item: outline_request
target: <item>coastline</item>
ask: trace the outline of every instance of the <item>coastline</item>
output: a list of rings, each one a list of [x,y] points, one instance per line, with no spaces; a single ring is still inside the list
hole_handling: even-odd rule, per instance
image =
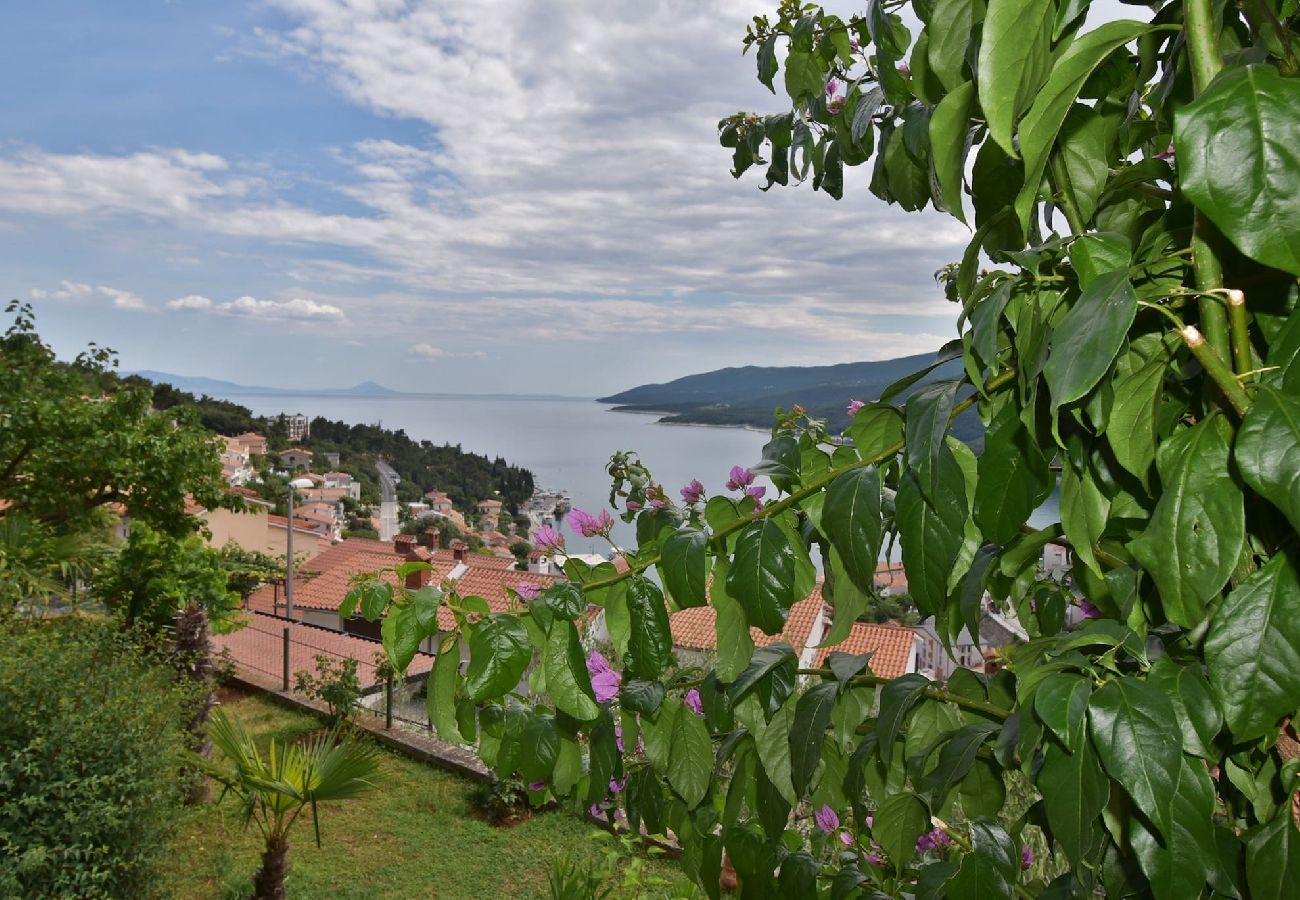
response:
[[[654,424],[675,427],[690,427],[736,429],[764,434],[768,434],[770,429],[742,423],[733,424],[677,421],[667,421],[666,416],[681,415],[675,411],[644,409],[620,406],[611,406],[607,412],[661,417]]]

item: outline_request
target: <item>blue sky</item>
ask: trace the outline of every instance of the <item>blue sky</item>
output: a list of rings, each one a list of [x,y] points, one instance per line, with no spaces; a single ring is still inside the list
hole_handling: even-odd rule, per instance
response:
[[[129,3],[44,0],[7,9],[0,54],[7,113],[0,124],[0,248],[7,296],[34,302],[41,331],[65,355],[92,341],[117,349],[123,366],[298,388],[342,386],[369,379],[409,390],[596,394],[727,365],[832,363],[929,351],[953,334],[955,313],[931,281],[934,269],[958,256],[968,233],[951,219],[887,209],[866,192],[867,171],[857,170],[839,204],[805,187],[760,193],[756,177],[734,181],[714,132],[717,119],[737,110],[778,111],[781,103],[758,84],[739,46],[747,20],[776,3],[711,0],[444,2],[405,0],[133,0]]]

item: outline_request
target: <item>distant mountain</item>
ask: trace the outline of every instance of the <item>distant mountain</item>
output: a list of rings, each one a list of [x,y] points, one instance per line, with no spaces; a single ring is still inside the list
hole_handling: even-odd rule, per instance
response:
[[[850,424],[846,410],[849,400],[874,401],[891,384],[933,362],[935,354],[922,354],[895,359],[810,367],[732,367],[684,377],[666,383],[643,385],[598,400],[616,405],[620,410],[664,413],[663,422],[685,424],[742,425],[766,428],[772,425],[774,408],[802,405],[810,414],[827,419],[832,430],[838,431]],[[975,440],[983,431],[978,419],[969,415],[958,420],[953,433],[965,440]],[[960,358],[941,365],[917,384],[961,376],[962,368]]]
[[[397,396],[403,393],[371,381],[366,381],[348,388],[288,389],[240,384],[211,378],[187,376],[148,370],[123,373],[142,377],[155,383],[165,383],[185,392],[221,397],[232,394],[247,395],[315,394],[349,396]]]

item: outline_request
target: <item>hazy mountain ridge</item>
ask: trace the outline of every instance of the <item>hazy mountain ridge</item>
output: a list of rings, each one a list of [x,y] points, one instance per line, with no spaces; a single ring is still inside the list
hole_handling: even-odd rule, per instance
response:
[[[165,383],[185,392],[222,396],[229,394],[264,394],[268,395],[309,393],[333,395],[368,396],[395,396],[403,393],[371,381],[366,381],[347,388],[291,389],[241,384],[198,376],[187,376],[148,370],[141,370],[122,374],[139,376],[155,383]]]

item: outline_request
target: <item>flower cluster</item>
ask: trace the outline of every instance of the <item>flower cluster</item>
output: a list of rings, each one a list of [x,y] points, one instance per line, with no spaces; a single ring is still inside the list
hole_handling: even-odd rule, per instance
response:
[[[614,699],[620,691],[622,676],[601,653],[593,650],[586,660],[586,666],[591,677],[592,686],[597,702],[603,703]]]
[[[701,697],[697,689],[692,688],[684,695],[684,704],[693,711],[697,716],[703,716],[703,707]]]
[[[693,479],[690,483],[680,489],[680,494],[684,502],[689,505],[693,505],[701,501],[705,495],[705,490],[703,484],[697,479]]]
[[[519,597],[526,601],[531,601],[537,599],[541,592],[541,588],[538,584],[531,582],[522,582],[516,586],[515,590]]]
[[[821,808],[814,813],[814,820],[818,828],[826,834],[830,834],[839,828],[840,822],[838,815],[828,804],[824,804]],[[843,845],[851,847],[854,843],[854,838],[847,830],[839,831],[838,838]]]
[[[917,852],[925,852],[944,848],[951,844],[951,838],[946,832],[939,828],[935,828],[930,831],[923,834],[916,840],[916,848]]]
[[[534,544],[547,552],[554,553],[563,549],[565,542],[564,537],[557,531],[549,527],[541,527],[533,535]]]
[[[661,484],[651,483],[646,490],[646,497],[650,507],[654,509],[663,509],[670,505],[664,489]]]
[[[726,486],[729,490],[741,490],[748,496],[754,499],[758,506],[762,505],[762,499],[766,491],[765,487],[754,485],[755,476],[748,470],[738,465],[732,467]]]
[[[613,525],[613,519],[607,510],[602,510],[598,516],[594,516],[582,510],[575,507],[568,514],[570,526],[576,533],[584,537],[590,537],[603,536],[608,534]]]
[[[847,412],[850,418],[856,417],[857,412],[866,406],[866,402],[859,400],[851,400],[847,407]]]

